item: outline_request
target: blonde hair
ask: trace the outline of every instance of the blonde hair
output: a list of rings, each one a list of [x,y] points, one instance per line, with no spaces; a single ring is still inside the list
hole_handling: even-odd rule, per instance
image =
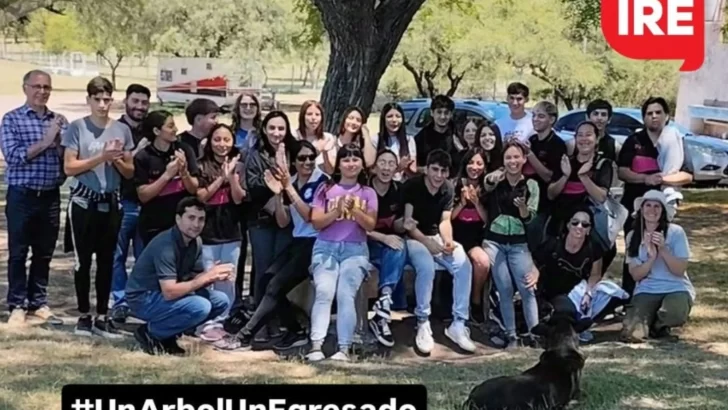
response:
[[[558,117],[558,109],[556,105],[548,101],[541,101],[534,106],[533,111],[539,110],[543,111],[547,114],[555,119],[559,118]]]

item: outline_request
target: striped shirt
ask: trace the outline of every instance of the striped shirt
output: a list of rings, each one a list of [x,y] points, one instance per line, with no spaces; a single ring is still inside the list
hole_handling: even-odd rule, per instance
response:
[[[6,176],[6,183],[11,186],[19,186],[35,190],[48,190],[58,188],[65,179],[62,168],[62,150],[59,145],[54,145],[43,151],[31,160],[27,158],[28,150],[32,145],[41,141],[57,115],[61,117],[63,124],[61,128],[61,133],[66,130],[68,123],[67,119],[63,116],[47,109],[45,114],[40,115],[26,104],[5,114],[0,125],[0,137],[2,145],[2,152],[7,163]]]

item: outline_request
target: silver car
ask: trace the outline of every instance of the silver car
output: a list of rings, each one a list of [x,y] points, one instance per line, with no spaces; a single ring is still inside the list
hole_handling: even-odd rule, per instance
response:
[[[703,184],[716,185],[722,180],[728,177],[728,143],[714,137],[695,135],[684,127],[670,120],[669,126],[675,127],[684,137],[686,167],[693,175],[694,181]],[[614,108],[612,118],[607,127],[608,133],[615,138],[619,149],[628,136],[644,127],[641,110],[632,108]],[[554,126],[555,132],[566,141],[574,138],[575,130],[579,123],[586,119],[584,109],[576,109],[568,112],[561,116]]]

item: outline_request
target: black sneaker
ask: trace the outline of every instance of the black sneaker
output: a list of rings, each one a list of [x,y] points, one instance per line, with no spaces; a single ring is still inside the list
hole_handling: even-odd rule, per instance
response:
[[[387,347],[393,347],[395,343],[391,330],[386,320],[375,316],[375,318],[369,321],[369,327],[376,338],[381,344]]]
[[[86,336],[91,337],[93,334],[93,321],[91,315],[84,315],[79,318],[76,326],[74,330],[74,334],[82,336]]]
[[[152,355],[158,355],[163,354],[165,350],[163,347],[161,342],[151,336],[148,331],[147,325],[140,325],[134,332],[134,336],[135,340],[139,343],[142,350],[146,353]]]
[[[110,313],[110,317],[114,325],[118,325],[126,323],[127,318],[130,316],[130,307],[122,305],[112,309]]]
[[[253,341],[257,344],[265,344],[270,343],[271,339],[269,332],[269,327],[267,326],[263,326],[255,335],[253,339]]]
[[[239,332],[248,322],[252,316],[251,312],[242,307],[241,307],[228,317],[223,323],[223,328],[227,333],[231,334],[235,334]]]
[[[282,338],[278,342],[274,344],[273,348],[276,350],[287,350],[292,348],[305,346],[308,342],[308,338],[304,330],[296,332],[286,332]]]
[[[514,349],[519,347],[519,341],[517,337],[515,336],[507,336],[507,343],[505,347],[506,350]]]
[[[96,317],[94,320],[92,331],[95,334],[102,337],[110,339],[119,339],[124,338],[116,327],[112,325],[111,320],[107,317]]]
[[[186,351],[177,344],[177,337],[174,337],[161,341],[161,346],[166,354],[177,356],[181,356],[185,355]]]
[[[649,333],[649,337],[651,338],[669,342],[675,342],[679,339],[676,335],[672,334],[670,327],[663,327],[658,330],[650,329]]]

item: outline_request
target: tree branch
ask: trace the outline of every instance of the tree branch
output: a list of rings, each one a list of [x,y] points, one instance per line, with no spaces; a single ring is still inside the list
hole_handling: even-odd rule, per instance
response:
[[[427,94],[422,83],[423,79],[423,73],[417,70],[409,61],[409,60],[405,54],[402,62],[403,66],[413,75],[420,98],[421,97],[427,97]]]

